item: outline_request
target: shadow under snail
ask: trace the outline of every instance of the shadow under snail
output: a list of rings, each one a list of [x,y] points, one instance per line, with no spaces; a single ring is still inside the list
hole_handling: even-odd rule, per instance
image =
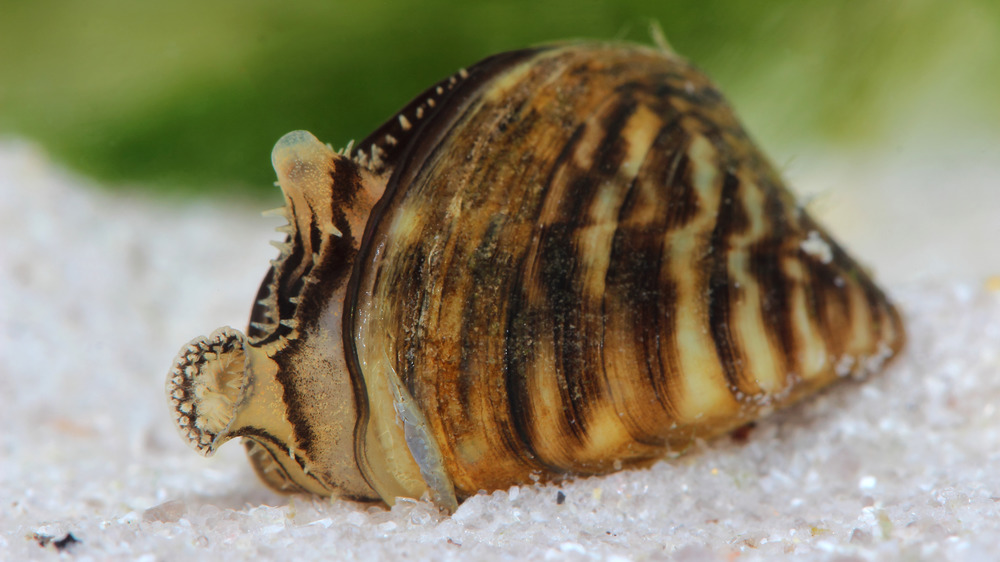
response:
[[[271,156],[284,196],[285,237],[261,284],[245,335],[227,326],[183,346],[168,376],[167,392],[176,423],[194,448],[207,456],[232,437],[242,437],[253,466],[264,482],[277,490],[392,502],[398,497],[429,498],[447,511],[478,491],[601,473],[652,462],[693,442],[732,430],[844,377],[877,371],[905,342],[900,316],[866,272],[798,205],[773,168],[753,144],[720,94],[704,75],[668,50],[625,44],[584,42],[529,48],[490,57],[432,86],[362,142],[337,153],[304,130],[284,135]]]

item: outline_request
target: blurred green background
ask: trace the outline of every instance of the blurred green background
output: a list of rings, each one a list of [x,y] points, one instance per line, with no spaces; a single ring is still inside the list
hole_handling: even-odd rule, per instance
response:
[[[421,90],[457,69],[495,52],[558,39],[599,38],[649,42],[649,23],[657,21],[676,50],[706,70],[728,95],[752,133],[768,149],[786,153],[801,143],[891,150],[903,139],[922,138],[932,144],[982,136],[996,141],[1000,125],[1000,5],[997,0],[779,0],[587,1],[390,2],[386,0],[281,2],[263,0],[143,2],[120,0],[0,0],[0,136],[34,139],[58,161],[113,187],[148,188],[181,195],[243,193],[277,198],[269,161],[270,146],[285,132],[304,127],[337,147],[365,136]]]

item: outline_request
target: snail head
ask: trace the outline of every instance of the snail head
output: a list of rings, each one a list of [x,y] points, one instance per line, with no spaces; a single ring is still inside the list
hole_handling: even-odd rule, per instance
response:
[[[268,214],[284,217],[288,223],[277,228],[283,239],[272,243],[280,250],[265,275],[253,307],[246,333],[224,326],[210,335],[196,338],[179,350],[167,378],[167,393],[175,423],[191,447],[206,457],[231,438],[243,436],[251,461],[261,478],[275,489],[363,497],[371,492],[356,464],[353,431],[357,419],[355,390],[344,354],[342,323],[344,294],[365,222],[384,184],[346,154],[336,152],[306,131],[294,131],[279,139],[272,152],[272,160],[286,204]]]

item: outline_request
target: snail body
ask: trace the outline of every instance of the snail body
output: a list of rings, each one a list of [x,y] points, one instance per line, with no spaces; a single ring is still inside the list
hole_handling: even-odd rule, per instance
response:
[[[287,134],[271,154],[285,197],[286,237],[261,286],[246,334],[226,327],[181,349],[166,385],[178,427],[196,449],[209,455],[226,440],[241,435],[257,473],[274,489],[386,501],[427,495],[446,510],[479,491],[647,464],[698,439],[727,432],[844,377],[876,371],[904,345],[900,315],[870,278],[796,202],[709,80],[683,60],[662,50],[622,44],[578,43],[514,51],[491,57],[431,87],[356,147],[338,154],[303,130]]]

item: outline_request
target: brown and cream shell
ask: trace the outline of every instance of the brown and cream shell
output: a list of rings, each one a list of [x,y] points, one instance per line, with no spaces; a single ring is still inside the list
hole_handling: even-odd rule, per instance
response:
[[[865,271],[798,205],[768,161],[755,147],[718,91],[703,74],[669,51],[625,44],[575,43],[519,50],[490,57],[430,88],[358,145],[337,153],[305,131],[290,132],[277,143],[271,156],[286,200],[279,255],[265,274],[245,335],[227,326],[182,348],[168,377],[167,390],[178,427],[196,449],[207,456],[232,437],[242,436],[254,467],[266,483],[279,490],[385,501],[426,495],[446,509],[480,490],[601,473],[651,462],[700,438],[724,433],[847,376],[877,371],[905,342],[900,316]]]

